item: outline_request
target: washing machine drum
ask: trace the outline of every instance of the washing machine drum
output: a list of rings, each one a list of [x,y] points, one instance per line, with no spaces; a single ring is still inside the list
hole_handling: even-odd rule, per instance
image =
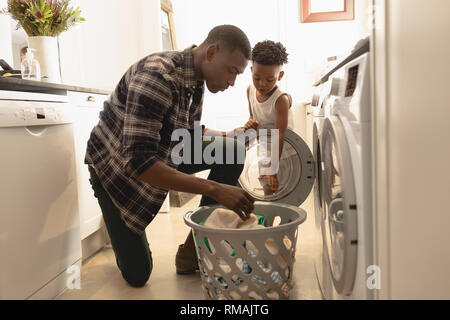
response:
[[[271,160],[272,141],[271,130],[258,130],[257,136],[251,138],[248,143],[245,163],[243,172],[239,179],[239,185],[258,201],[275,202],[288,204],[298,206],[302,204],[308,196],[314,183],[315,177],[314,163],[313,156],[308,146],[303,139],[291,130],[287,129],[285,134],[282,154],[279,161],[279,168],[276,174],[279,186],[276,191],[272,190],[268,184],[267,177],[263,176],[263,169],[268,167]],[[267,138],[261,135],[267,133]]]

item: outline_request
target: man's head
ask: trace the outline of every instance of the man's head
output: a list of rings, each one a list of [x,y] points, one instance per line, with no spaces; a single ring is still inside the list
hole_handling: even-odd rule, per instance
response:
[[[251,45],[245,33],[240,29],[232,25],[222,25],[214,28],[210,31],[205,41],[198,47],[198,51],[201,57],[198,69],[199,77],[205,81],[209,91],[215,93],[226,90],[229,86],[233,86],[237,75],[243,73],[249,61],[251,53]]]
[[[253,64],[251,69],[252,71],[252,75],[253,83],[258,92],[263,95],[268,93],[273,90],[279,80],[281,80],[284,74],[281,67],[288,62],[288,55],[284,46],[280,42],[277,43],[267,40],[257,43],[253,49],[251,59]]]

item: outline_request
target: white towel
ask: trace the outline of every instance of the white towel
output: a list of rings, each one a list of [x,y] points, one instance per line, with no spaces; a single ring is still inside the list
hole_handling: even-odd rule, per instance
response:
[[[251,229],[264,228],[264,226],[258,224],[258,219],[255,214],[251,213],[248,219],[244,221],[233,211],[228,209],[221,208],[217,208],[212,212],[206,220],[204,226],[212,228],[225,229]]]

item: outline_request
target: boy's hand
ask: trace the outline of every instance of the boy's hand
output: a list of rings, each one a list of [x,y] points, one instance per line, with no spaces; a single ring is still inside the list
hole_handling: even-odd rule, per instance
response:
[[[267,179],[267,183],[270,188],[274,191],[277,191],[279,187],[279,183],[277,177],[277,175],[263,175],[258,178],[259,179],[263,179],[265,176]]]
[[[259,121],[253,119],[249,119],[249,121],[245,124],[244,129],[244,131],[246,131],[250,129],[252,129],[256,130],[259,126]]]

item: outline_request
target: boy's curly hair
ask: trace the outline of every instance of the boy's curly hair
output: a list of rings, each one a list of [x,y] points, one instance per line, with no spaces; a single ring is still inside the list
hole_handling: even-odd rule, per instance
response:
[[[288,62],[288,55],[284,46],[279,42],[276,43],[270,40],[266,40],[256,44],[252,51],[252,56],[251,60],[259,64],[266,65],[275,65],[282,66]]]

